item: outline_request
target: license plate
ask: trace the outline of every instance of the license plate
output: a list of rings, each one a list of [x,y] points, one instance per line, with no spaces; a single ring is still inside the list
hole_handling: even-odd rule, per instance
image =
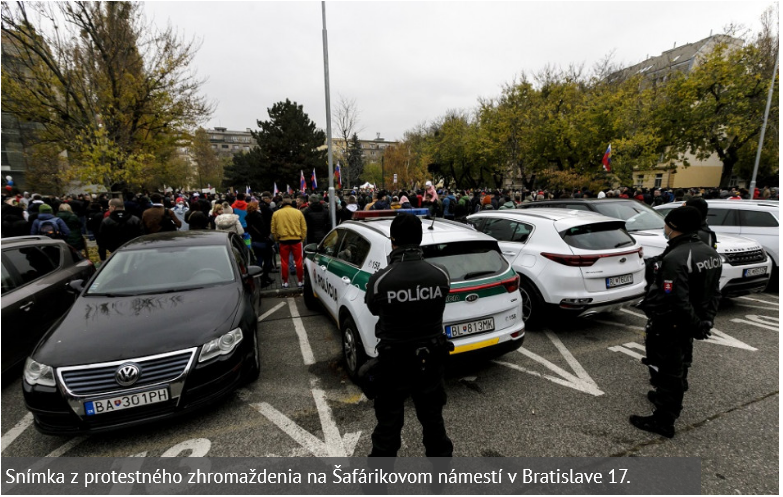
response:
[[[743,274],[743,277],[750,277],[754,276],[763,275],[767,273],[767,268],[768,267],[765,266],[761,267],[746,269]]]
[[[612,277],[606,278],[606,288],[612,288],[632,284],[633,282],[633,274],[627,274],[622,276]]]
[[[112,412],[125,409],[168,401],[170,398],[168,388],[161,389],[131,394],[104,399],[89,401],[84,403],[85,413],[89,416]]]
[[[462,323],[445,327],[447,336],[450,338],[455,338],[467,335],[484,332],[491,331],[495,329],[494,318],[488,318],[486,319]]]

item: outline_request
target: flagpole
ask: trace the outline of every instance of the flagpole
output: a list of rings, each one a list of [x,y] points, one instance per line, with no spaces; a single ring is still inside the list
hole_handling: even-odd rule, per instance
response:
[[[325,80],[325,93],[326,111],[328,160],[329,190],[329,208],[332,228],[336,228],[336,216],[333,161],[331,126],[330,95],[329,78],[328,49],[325,8],[325,1],[322,1],[323,37],[324,68]]]

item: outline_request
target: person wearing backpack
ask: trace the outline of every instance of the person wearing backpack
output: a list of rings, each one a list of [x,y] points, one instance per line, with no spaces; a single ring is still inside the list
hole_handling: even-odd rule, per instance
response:
[[[70,234],[70,230],[63,220],[54,216],[52,207],[47,204],[41,204],[38,209],[38,216],[33,223],[31,229],[31,235],[42,235],[57,239],[66,239]]]
[[[63,220],[70,231],[70,234],[68,235],[66,240],[68,244],[78,251],[82,251],[86,257],[89,257],[84,238],[81,232],[81,222],[77,216],[73,213],[72,208],[68,203],[61,203],[58,209],[57,217]]]
[[[169,209],[164,208],[162,201],[162,197],[158,192],[151,195],[152,204],[149,209],[144,210],[141,218],[143,227],[145,233],[149,234],[168,231],[175,231],[183,225],[178,217]]]

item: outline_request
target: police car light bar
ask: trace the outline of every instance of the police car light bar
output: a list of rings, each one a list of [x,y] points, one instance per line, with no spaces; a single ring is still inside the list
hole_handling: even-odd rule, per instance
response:
[[[353,212],[352,220],[387,217],[393,217],[400,213],[409,213],[418,216],[425,216],[429,215],[429,210],[426,208],[416,208],[412,209],[397,209],[379,210],[361,211]]]

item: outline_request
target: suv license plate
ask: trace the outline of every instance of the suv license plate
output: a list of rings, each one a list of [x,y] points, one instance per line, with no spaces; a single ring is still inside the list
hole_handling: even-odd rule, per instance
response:
[[[743,274],[743,277],[747,278],[748,277],[763,275],[767,273],[767,268],[768,267],[765,266],[761,267],[746,269]]]
[[[170,398],[168,388],[160,389],[103,399],[90,401],[84,403],[85,413],[89,416],[101,414],[146,405],[168,401]]]
[[[622,276],[612,277],[606,278],[606,288],[612,288],[632,284],[633,282],[633,274],[627,274]]]
[[[488,318],[486,319],[469,322],[461,323],[454,325],[446,326],[446,335],[450,338],[456,338],[467,335],[478,333],[491,331],[495,329],[494,318]]]

